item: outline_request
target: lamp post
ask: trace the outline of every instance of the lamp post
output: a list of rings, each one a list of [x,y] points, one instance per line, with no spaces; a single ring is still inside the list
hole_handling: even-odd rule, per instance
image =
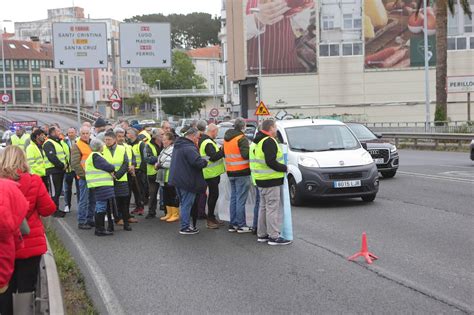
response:
[[[156,120],[158,121],[160,118],[160,114],[161,108],[160,110],[161,102],[161,84],[160,80],[156,80],[155,83],[156,84],[158,88],[159,96],[156,100]]]
[[[260,40],[261,35],[260,31],[261,27],[261,24],[259,19],[257,18],[258,39],[258,88],[257,93],[258,101],[258,105],[256,106],[260,105],[262,88],[261,86],[262,80],[261,81],[262,76],[262,72],[261,47],[261,38]],[[260,13],[260,9],[258,8],[252,8],[250,11],[251,13],[258,14]]]
[[[2,62],[3,82],[3,93],[6,94],[6,70],[5,65],[4,46],[4,35],[6,32],[6,28],[4,27],[2,27],[1,40],[1,44],[2,48],[1,53],[2,51]],[[6,102],[5,104],[5,116],[9,115],[8,114],[8,107]],[[1,22],[12,22],[9,20],[4,20]]]
[[[425,85],[425,131],[429,133],[430,127],[430,122],[431,118],[430,109],[430,105],[429,82],[429,61],[432,56],[432,52],[428,50],[428,34],[427,19],[428,21],[427,14],[427,0],[423,0],[424,17],[424,30],[423,28],[424,36],[424,63]]]

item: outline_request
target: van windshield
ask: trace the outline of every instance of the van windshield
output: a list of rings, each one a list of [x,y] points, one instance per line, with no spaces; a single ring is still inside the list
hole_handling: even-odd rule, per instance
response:
[[[286,128],[286,132],[288,139],[290,149],[294,151],[309,152],[316,152],[336,150],[352,150],[360,148],[359,142],[345,125],[309,125],[311,126],[306,126]]]

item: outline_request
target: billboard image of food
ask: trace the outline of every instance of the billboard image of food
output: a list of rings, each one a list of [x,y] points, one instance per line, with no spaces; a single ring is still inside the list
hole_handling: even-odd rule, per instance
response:
[[[436,58],[435,53],[435,39],[436,27],[435,8],[431,5],[426,9],[425,13],[423,9],[416,13],[417,2],[410,0],[364,0],[364,15],[363,19],[365,44],[365,69],[393,69],[413,67],[419,67],[424,65],[424,35],[423,30],[424,20],[427,19],[428,29],[428,50],[432,52],[432,56],[429,63],[431,65],[435,65]]]
[[[260,37],[261,49],[261,70],[263,74],[313,73],[317,71],[316,53],[317,41],[317,21],[316,2],[312,0],[244,0],[244,14],[245,32],[247,47],[247,71],[249,75],[257,75],[259,71],[259,64],[258,41]]]

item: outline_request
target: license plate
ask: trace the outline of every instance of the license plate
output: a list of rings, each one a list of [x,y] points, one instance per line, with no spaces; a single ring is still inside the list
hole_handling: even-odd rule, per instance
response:
[[[341,188],[356,187],[360,187],[361,185],[361,180],[354,180],[352,181],[338,181],[334,182],[334,188]]]
[[[374,163],[377,164],[384,164],[384,159],[382,158],[376,158],[375,160],[374,158]]]

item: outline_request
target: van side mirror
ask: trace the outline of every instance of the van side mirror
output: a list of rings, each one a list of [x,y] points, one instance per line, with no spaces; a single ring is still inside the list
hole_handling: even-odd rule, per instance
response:
[[[361,145],[366,151],[368,149],[367,144],[368,143],[362,142]]]
[[[379,139],[383,137],[383,134],[381,133],[375,133],[375,136]]]

